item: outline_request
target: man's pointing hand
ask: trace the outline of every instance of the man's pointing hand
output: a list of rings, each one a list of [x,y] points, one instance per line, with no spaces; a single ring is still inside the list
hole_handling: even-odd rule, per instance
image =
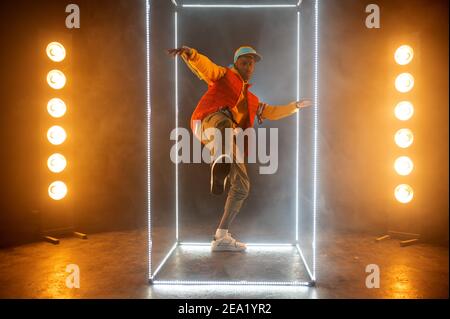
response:
[[[182,55],[183,53],[187,54],[188,57],[191,57],[192,53],[192,49],[188,47],[184,46],[182,48],[178,48],[170,49],[167,50],[167,53],[173,57],[177,56],[178,55]]]

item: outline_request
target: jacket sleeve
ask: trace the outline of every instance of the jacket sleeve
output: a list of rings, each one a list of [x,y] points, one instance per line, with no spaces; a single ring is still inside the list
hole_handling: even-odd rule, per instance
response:
[[[285,105],[274,106],[264,103],[260,103],[258,110],[258,119],[260,120],[260,124],[264,119],[273,120],[278,120],[289,116],[296,113],[299,109],[296,105],[295,101]]]
[[[200,80],[204,80],[208,85],[210,85],[224,76],[226,72],[226,68],[215,64],[207,57],[201,54],[196,50],[191,48],[192,52],[191,56],[189,57],[184,52],[181,56],[187,65],[191,70]]]

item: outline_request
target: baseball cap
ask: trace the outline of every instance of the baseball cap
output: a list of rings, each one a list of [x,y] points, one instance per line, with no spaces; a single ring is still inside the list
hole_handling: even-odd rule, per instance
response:
[[[236,62],[240,56],[247,55],[253,55],[255,59],[256,62],[258,62],[263,59],[261,55],[257,53],[255,49],[249,46],[242,46],[236,50],[234,56],[234,63],[236,63]]]

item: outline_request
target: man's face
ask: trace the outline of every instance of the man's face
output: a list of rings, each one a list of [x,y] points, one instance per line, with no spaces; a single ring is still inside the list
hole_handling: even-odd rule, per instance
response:
[[[250,80],[254,71],[255,65],[255,60],[253,56],[251,55],[246,55],[239,57],[235,64],[235,66],[242,78],[246,81]]]

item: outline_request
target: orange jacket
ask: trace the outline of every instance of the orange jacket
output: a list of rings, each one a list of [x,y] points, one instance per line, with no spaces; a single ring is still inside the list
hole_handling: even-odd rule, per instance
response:
[[[207,83],[209,89],[204,97],[208,96],[209,101],[215,92],[223,92],[217,88],[213,88],[215,83],[219,82],[228,73],[234,73],[240,81],[239,94],[240,94],[236,100],[236,90],[228,92],[223,95],[227,100],[221,102],[227,102],[221,106],[227,106],[231,112],[236,122],[243,126],[253,125],[254,121],[254,101],[247,101],[249,97],[255,96],[246,90],[251,85],[244,81],[235,68],[228,68],[217,65],[206,56],[201,54],[195,49],[191,48],[192,53],[190,57],[182,53],[182,58],[186,64],[197,77]],[[272,120],[278,120],[296,113],[298,110],[295,101],[285,105],[269,105],[265,103],[259,103],[257,114],[260,121],[265,119]],[[191,119],[198,118],[204,118],[209,107],[203,106],[199,103]],[[230,82],[232,80],[225,80],[224,84]],[[233,78],[233,83],[238,84]],[[217,108],[211,108],[212,112]],[[211,105],[210,101],[206,104]],[[251,107],[247,105],[251,103]],[[210,92],[210,89],[215,91]]]
[[[209,86],[207,91],[200,100],[191,117],[191,128],[194,130],[193,124],[195,120],[201,120],[210,114],[218,111],[222,108],[228,108],[232,113],[236,112],[237,105],[244,86],[242,79],[234,72],[227,68],[225,75]],[[259,98],[248,90],[246,92],[246,99],[248,110],[248,116],[245,123],[241,124],[244,130],[249,127],[253,127],[255,117],[257,113],[259,105]],[[247,85],[251,88],[251,83]]]

